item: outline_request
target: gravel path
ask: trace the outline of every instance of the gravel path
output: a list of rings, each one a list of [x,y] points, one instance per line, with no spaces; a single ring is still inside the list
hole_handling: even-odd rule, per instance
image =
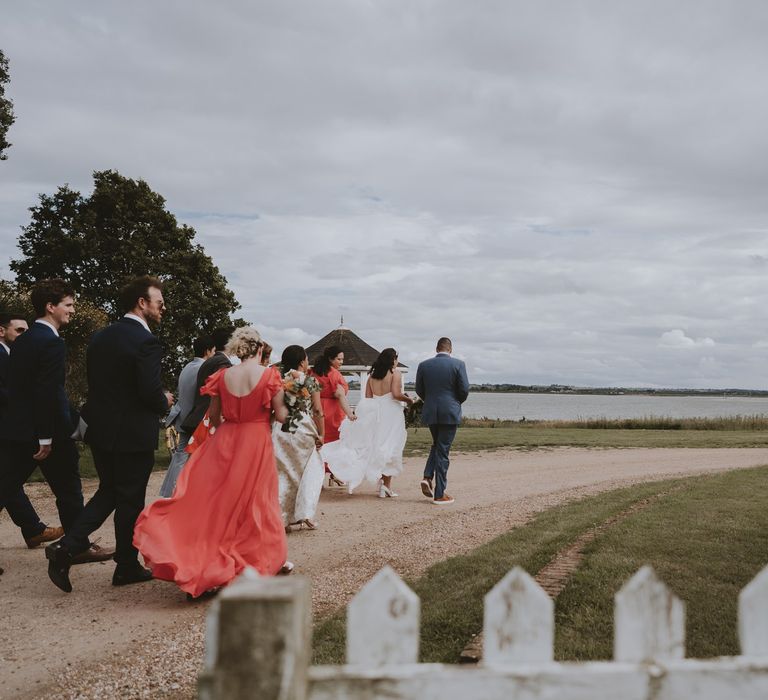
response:
[[[320,529],[297,531],[289,536],[289,554],[300,572],[312,578],[314,614],[323,615],[343,605],[386,562],[404,576],[416,576],[436,561],[468,550],[530,519],[536,513],[569,500],[638,482],[768,464],[768,449],[648,449],[596,450],[560,448],[552,450],[508,451],[458,455],[452,459],[449,492],[458,499],[453,506],[435,507],[421,495],[418,485],[423,459],[407,459],[405,475],[395,481],[398,499],[379,500],[370,488],[349,496],[342,489],[324,490],[320,505]],[[73,594],[63,594],[48,581],[42,549],[28,551],[7,515],[0,516],[0,563],[6,570],[0,581],[0,698],[192,698],[200,662],[207,603],[187,603],[183,594],[174,586],[160,581],[117,589],[110,585],[112,563],[84,565],[72,570]],[[54,503],[46,484],[33,484],[27,490],[40,513],[51,522],[56,522]],[[113,542],[110,521],[98,533],[106,544]],[[148,493],[156,494],[163,476],[154,473]]]

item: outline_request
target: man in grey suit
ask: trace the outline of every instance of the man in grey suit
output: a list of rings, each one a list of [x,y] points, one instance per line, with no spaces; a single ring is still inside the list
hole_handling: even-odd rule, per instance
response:
[[[451,357],[452,345],[450,338],[443,337],[438,340],[436,349],[437,355],[419,364],[416,377],[416,392],[424,402],[422,413],[422,422],[429,427],[432,437],[432,446],[427,460],[421,485],[422,492],[437,505],[451,504],[455,499],[445,492],[449,462],[449,452],[461,419],[461,405],[468,397],[469,385],[465,362]]]
[[[183,428],[183,423],[195,405],[197,385],[197,377],[200,366],[210,357],[214,354],[215,348],[214,342],[211,336],[202,336],[193,341],[194,358],[182,369],[178,381],[177,400],[165,421],[165,427],[176,427],[179,437],[178,445],[174,451],[164,480],[160,490],[160,496],[170,498],[173,494],[177,480],[190,455],[185,451],[192,434]]]

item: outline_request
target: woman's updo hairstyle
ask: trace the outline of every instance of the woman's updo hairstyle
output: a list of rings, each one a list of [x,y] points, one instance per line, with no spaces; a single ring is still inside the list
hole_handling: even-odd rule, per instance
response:
[[[307,356],[306,351],[301,345],[290,345],[285,348],[282,354],[281,359],[282,371],[296,370]]]
[[[259,333],[253,326],[239,327],[233,332],[224,350],[225,354],[232,356],[233,355],[243,360],[256,356],[264,344]]]
[[[327,375],[331,367],[331,361],[344,350],[338,346],[334,345],[330,345],[325,348],[321,357],[316,360],[313,367],[314,373],[320,376],[324,376]]]
[[[389,371],[393,369],[394,364],[398,356],[396,350],[393,348],[384,348],[372,365],[369,373],[373,379],[381,379],[385,378]]]

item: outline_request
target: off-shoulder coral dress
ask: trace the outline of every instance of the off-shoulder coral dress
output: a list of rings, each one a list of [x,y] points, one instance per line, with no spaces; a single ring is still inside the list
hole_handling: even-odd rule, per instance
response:
[[[277,370],[266,369],[251,393],[242,397],[231,395],[223,379],[227,369],[221,369],[208,379],[201,392],[220,396],[224,421],[210,438],[193,454],[179,478],[173,498],[156,500],[140,514],[135,527],[134,542],[155,578],[174,582],[185,592],[198,596],[210,589],[227,584],[247,567],[254,567],[261,575],[275,575],[286,561],[287,545],[278,496],[278,481],[270,429],[271,399],[283,386]]]

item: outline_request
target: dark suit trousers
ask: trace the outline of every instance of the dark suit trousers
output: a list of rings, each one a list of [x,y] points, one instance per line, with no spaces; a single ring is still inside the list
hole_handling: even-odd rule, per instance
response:
[[[46,526],[40,519],[22,487],[15,493],[8,497],[5,501],[5,507],[14,524],[21,529],[22,535],[26,540],[40,534],[45,530]]]
[[[83,495],[78,465],[79,455],[74,441],[67,438],[56,438],[53,442],[49,456],[41,462],[35,461],[32,457],[39,449],[38,442],[26,442],[4,441],[0,444],[0,456],[2,460],[0,470],[0,509],[7,506],[17,494],[36,468],[39,467],[55,496],[57,508],[62,526],[66,532],[71,528],[83,509]]]
[[[429,426],[433,441],[424,471],[424,477],[431,479],[435,478],[434,498],[439,498],[443,496],[447,483],[447,473],[449,465],[449,452],[458,428],[457,424],[434,424]]]
[[[132,544],[134,525],[144,507],[147,485],[154,463],[154,451],[128,452],[112,452],[90,446],[99,478],[99,487],[87,504],[74,526],[60,542],[74,555],[88,549],[90,534],[99,528],[113,511],[116,544],[115,563],[130,566],[138,563],[138,552]]]

